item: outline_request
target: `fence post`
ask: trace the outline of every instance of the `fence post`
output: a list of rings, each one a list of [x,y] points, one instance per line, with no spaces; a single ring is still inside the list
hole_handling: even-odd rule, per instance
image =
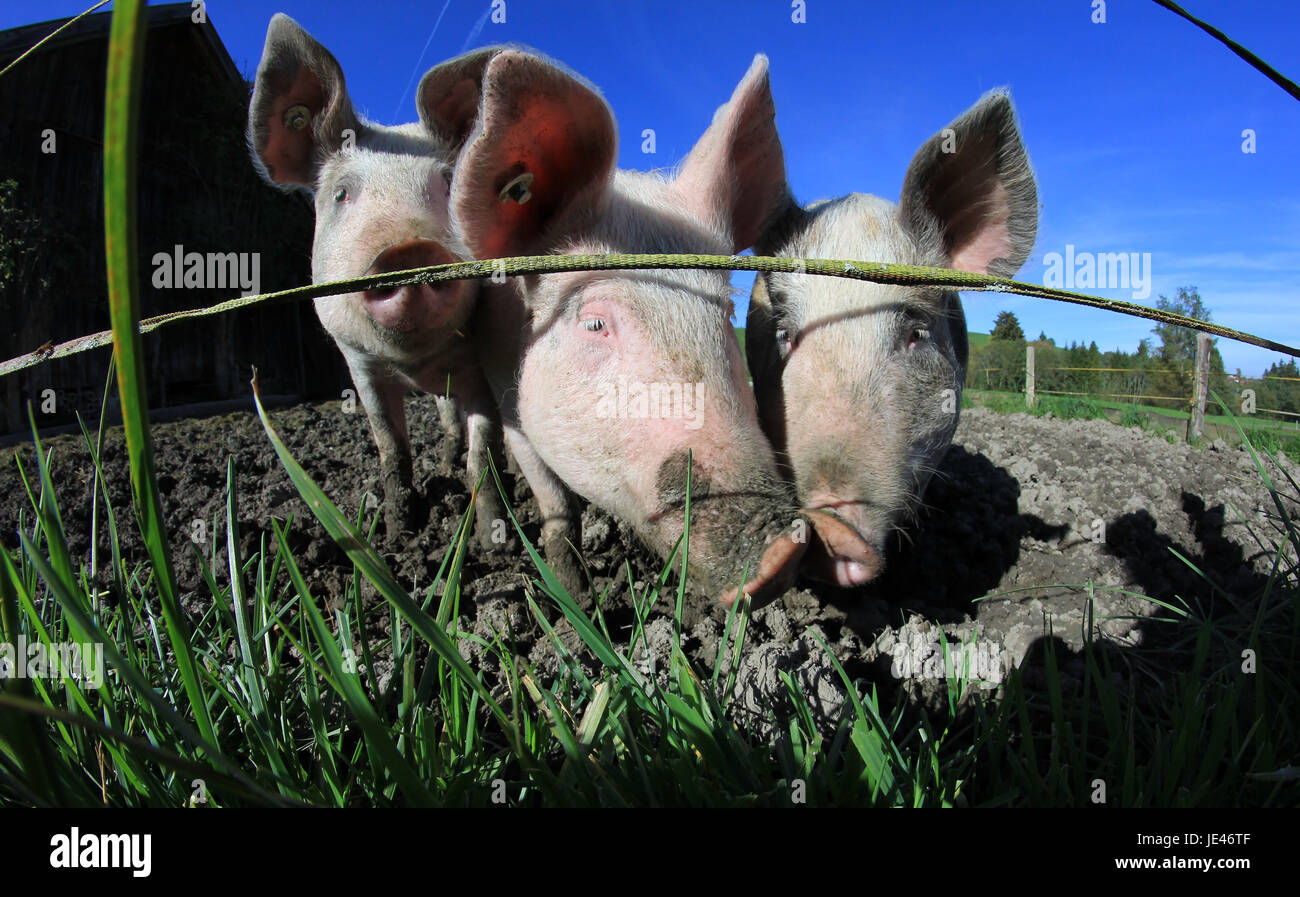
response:
[[[1200,438],[1203,432],[1208,390],[1210,347],[1210,335],[1198,332],[1197,339],[1196,368],[1193,377],[1193,391],[1191,416],[1189,420],[1187,438],[1189,442]]]
[[[1029,409],[1034,407],[1036,398],[1035,373],[1035,350],[1033,344],[1028,344],[1026,348],[1026,405]]]

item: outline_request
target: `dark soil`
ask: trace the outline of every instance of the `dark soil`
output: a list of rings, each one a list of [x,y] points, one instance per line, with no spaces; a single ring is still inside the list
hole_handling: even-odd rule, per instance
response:
[[[1276,511],[1247,453],[1220,443],[1199,449],[1104,421],[1066,421],[973,409],[964,411],[956,439],[926,497],[928,508],[909,536],[891,549],[885,576],[864,589],[799,588],[754,615],[739,673],[738,713],[756,730],[766,731],[787,705],[780,671],[796,677],[825,720],[837,718],[845,693],[818,640],[830,646],[851,677],[865,677],[889,694],[899,688],[935,707],[945,694],[938,633],[964,649],[991,688],[1042,639],[1053,636],[1063,645],[1067,678],[1072,654],[1082,646],[1091,582],[1093,631],[1122,651],[1147,643],[1173,627],[1149,620],[1159,607],[1119,590],[1212,608],[1216,590],[1172,553],[1182,553],[1228,595],[1247,597],[1257,592],[1269,568],[1263,549],[1276,529],[1264,514]],[[315,596],[341,600],[352,565],[311,515],[283,471],[255,414],[241,412],[154,426],[156,463],[184,605],[197,618],[213,599],[201,578],[198,553],[209,559],[219,583],[226,579],[224,526],[227,458],[235,458],[242,546],[246,556],[272,534],[268,520],[293,518],[289,539]],[[347,414],[334,402],[272,411],[271,421],[304,468],[354,520],[363,501],[378,505],[378,461],[363,413]],[[461,476],[438,465],[441,435],[431,400],[415,397],[408,408],[416,460],[416,487],[429,503],[421,532],[383,551],[400,583],[424,597],[469,502]],[[523,552],[488,554],[471,543],[465,571],[461,626],[480,635],[509,632],[516,650],[544,670],[555,669],[554,653],[527,608],[524,585],[537,574]],[[639,591],[656,578],[662,563],[637,543],[626,527],[590,507],[584,515],[583,553],[613,630],[631,625],[627,567]],[[74,556],[89,560],[91,466],[79,436],[50,438],[60,508]],[[712,670],[727,615],[709,596],[689,598],[683,628],[683,646],[698,666]],[[126,451],[120,428],[106,434],[103,461],[130,561],[144,560],[139,540],[131,535]],[[13,548],[21,509],[32,515],[14,462],[0,464],[0,540]],[[647,631],[652,657],[638,657],[663,672],[672,642],[671,607],[666,600],[652,612]],[[538,518],[526,482],[505,472],[507,491],[530,539],[537,536]],[[496,684],[497,659],[468,641],[464,649]],[[14,450],[31,478],[36,473],[30,444]],[[382,635],[390,615],[375,613],[371,632]],[[100,529],[100,556],[108,558],[108,541]]]

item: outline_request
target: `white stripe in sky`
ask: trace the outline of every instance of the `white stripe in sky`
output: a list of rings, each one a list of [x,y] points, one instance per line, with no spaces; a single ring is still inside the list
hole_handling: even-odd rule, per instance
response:
[[[484,27],[492,10],[492,4],[487,7],[470,31],[460,51],[461,54],[465,53],[478,38]]]
[[[452,0],[446,0],[443,7],[423,48],[392,117],[392,121],[398,121],[398,116],[414,81],[419,72],[424,57]]]

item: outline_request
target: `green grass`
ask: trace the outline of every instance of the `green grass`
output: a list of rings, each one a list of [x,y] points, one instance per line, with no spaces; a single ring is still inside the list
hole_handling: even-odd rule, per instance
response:
[[[616,641],[600,610],[587,615],[549,572],[520,527],[515,528],[538,570],[527,599],[538,626],[551,633],[561,666],[548,677],[515,656],[503,636],[488,643],[460,630],[463,560],[473,523],[467,513],[433,583],[420,595],[408,594],[369,545],[363,520],[348,520],[297,465],[263,416],[271,443],[314,514],[352,558],[356,572],[342,606],[331,608],[309,588],[278,522],[245,558],[232,534],[239,515],[235,462],[228,464],[225,569],[202,557],[210,611],[189,622],[198,688],[207,696],[212,736],[201,733],[178,659],[157,625],[161,597],[149,561],[130,569],[117,550],[98,578],[66,548],[49,457],[38,452],[21,550],[0,555],[0,642],[88,640],[103,644],[109,673],[98,690],[74,680],[11,679],[0,696],[0,802],[11,805],[182,806],[194,799],[196,778],[210,806],[305,804],[333,806],[444,805],[608,806],[971,805],[1087,805],[1100,778],[1113,806],[1287,804],[1300,798],[1294,775],[1298,701],[1296,531],[1279,515],[1274,575],[1259,596],[1230,596],[1231,614],[1211,619],[1196,603],[1164,603],[1162,648],[1125,652],[1088,640],[1083,683],[1066,684],[1051,650],[1033,678],[1014,671],[999,693],[985,693],[960,669],[946,676],[948,711],[934,716],[855,682],[845,714],[834,732],[818,731],[809,701],[792,678],[783,679],[792,713],[765,742],[730,721],[737,658],[745,651],[748,610],[732,612],[712,666],[703,669],[675,650],[666,683],[645,674],[634,660],[652,608],[681,615],[680,565],[686,545],[636,597],[631,643]],[[469,639],[497,655],[508,694],[495,696],[459,649]],[[594,674],[554,634],[556,613],[579,637]],[[117,546],[121,523],[99,478],[100,520]],[[390,638],[378,644],[358,642],[376,613],[391,616]],[[381,655],[396,673],[382,689],[366,672]],[[1116,688],[1114,673],[1122,668],[1143,695]],[[101,435],[86,430],[85,441],[97,461]],[[1255,672],[1240,670],[1246,647],[1257,656]],[[1271,488],[1300,496],[1300,487],[1267,481]]]
[[[1123,426],[1157,431],[1176,442],[1184,437],[1190,413],[1184,410],[1086,397],[1039,395],[1033,409],[1026,408],[1023,393],[967,389],[963,393],[963,407],[984,406],[1000,413],[1026,413],[1041,417],[1049,412],[1060,419],[1088,419],[1105,418],[1114,421],[1117,415],[1106,413],[1119,411],[1117,423]],[[1237,417],[1222,402],[1211,401],[1205,417],[1206,425],[1204,439],[1209,440],[1221,438],[1233,445],[1240,443],[1239,432],[1247,432],[1254,447],[1272,454],[1282,451],[1292,457],[1300,457],[1300,431],[1273,420],[1247,416]],[[1216,406],[1224,413],[1218,414],[1207,413]]]
[[[1000,413],[1020,412],[1042,417],[1050,412],[1057,418],[1086,420],[1106,417],[1102,404],[1084,397],[1039,396],[1033,409],[1026,407],[1024,394],[992,391],[963,390],[963,407],[984,406]]]
[[[234,522],[240,519],[235,461],[228,462],[224,569],[201,557],[208,612],[187,622],[197,689],[207,696],[211,735],[201,731],[180,661],[157,624],[163,599],[151,559],[130,568],[121,555],[121,525],[98,463],[104,424],[82,433],[96,470],[97,520],[114,549],[109,563],[72,557],[60,521],[56,470],[38,444],[20,550],[0,553],[0,643],[87,641],[102,644],[109,672],[99,689],[73,679],[9,679],[0,695],[0,804],[37,806],[183,806],[201,798],[207,805],[450,806],[506,804],[528,806],[1089,805],[1104,781],[1109,805],[1293,805],[1300,797],[1296,768],[1300,628],[1297,532],[1285,509],[1300,493],[1295,482],[1273,483],[1261,462],[1257,468],[1278,509],[1273,531],[1256,533],[1275,566],[1259,595],[1224,597],[1231,612],[1212,617],[1196,602],[1161,603],[1159,648],[1124,651],[1087,639],[1083,682],[1066,682],[1050,645],[1032,676],[1015,670],[997,693],[984,693],[966,670],[947,671],[947,712],[933,715],[843,675],[851,699],[835,731],[820,731],[799,684],[783,676],[790,709],[770,740],[756,739],[728,715],[748,628],[747,607],[730,614],[713,663],[705,669],[674,650],[666,683],[646,674],[634,660],[653,608],[673,613],[680,631],[683,588],[678,576],[688,543],[636,595],[631,640],[615,640],[599,608],[589,616],[559,584],[516,523],[537,574],[526,595],[537,625],[551,636],[560,667],[548,676],[516,657],[503,635],[488,642],[459,629],[472,504],[432,584],[411,596],[369,544],[367,521],[346,519],[292,457],[259,407],[268,438],[307,505],[353,561],[355,573],[342,606],[331,607],[311,591],[278,522],[260,534],[251,557],[241,556]],[[497,656],[507,694],[493,693],[460,651],[470,640]],[[376,613],[391,616],[390,637],[375,644],[358,641]],[[591,671],[556,634],[557,614],[578,637]],[[396,672],[382,689],[368,673],[379,656]],[[1115,686],[1120,669],[1141,693]],[[1246,649],[1254,652],[1253,671],[1241,668]],[[1085,601],[1100,587],[1078,586]]]

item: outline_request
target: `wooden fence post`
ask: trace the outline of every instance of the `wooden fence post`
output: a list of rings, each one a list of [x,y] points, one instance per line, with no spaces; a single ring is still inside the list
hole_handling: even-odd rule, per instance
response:
[[[1210,335],[1198,332],[1197,342],[1196,365],[1193,380],[1192,410],[1188,425],[1187,438],[1189,442],[1199,438],[1203,434],[1205,411],[1208,394],[1209,364],[1210,354]]]
[[[1028,344],[1026,350],[1026,405],[1029,409],[1034,407],[1036,398],[1035,373],[1035,350],[1033,344]]]

